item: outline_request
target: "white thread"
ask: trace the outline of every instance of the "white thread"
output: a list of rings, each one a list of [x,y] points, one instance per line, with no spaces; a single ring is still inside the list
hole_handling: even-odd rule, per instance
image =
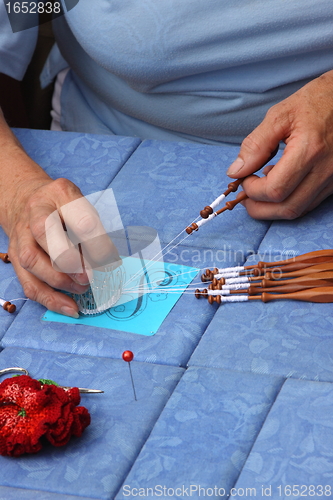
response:
[[[249,282],[247,283],[243,283],[227,284],[222,286],[222,289],[228,290],[227,289],[231,290],[246,289],[250,287],[251,283]]]
[[[209,217],[205,219],[200,219],[200,220],[196,222],[196,224],[198,227],[198,228],[202,226],[215,217],[216,217],[216,213],[214,212],[213,214],[209,215]]]
[[[231,294],[229,289],[225,289],[223,290],[207,290],[208,294],[209,295],[214,295],[212,296],[220,295],[222,296],[227,295]]]
[[[72,294],[73,299],[75,300],[79,308],[80,313],[87,315],[93,315],[100,314],[115,305],[122,293],[123,287],[123,270],[120,266],[116,268],[110,264],[109,266],[105,266],[103,271],[92,270],[92,275],[89,277],[90,285],[89,289],[83,294]]]
[[[246,295],[230,295],[232,296],[225,297],[221,297],[221,301],[224,302],[244,302],[249,300],[248,296]]]
[[[217,279],[224,278],[235,278],[239,276],[239,272],[228,272],[230,273],[216,274],[213,276]]]
[[[227,278],[225,282],[225,284],[245,283],[247,283],[249,282],[249,277],[239,277],[235,278]]]
[[[210,207],[213,209],[217,206],[224,200],[226,196],[223,194],[222,194],[211,203]]]
[[[0,298],[0,306],[3,306],[7,301]]]
[[[222,268],[218,269],[218,272],[222,274],[224,273],[240,271],[246,270],[244,266],[234,266],[236,267]]]
[[[151,260],[151,264],[146,266],[146,272],[152,265],[153,267],[157,258],[157,261],[162,254],[163,256],[163,252],[179,237],[180,237],[185,230],[184,229],[176,236],[163,248],[152,258],[149,260]],[[164,253],[164,257],[166,255],[179,245],[188,237],[189,237],[189,234],[185,234],[187,235],[180,241],[174,245],[170,250],[170,248]],[[135,273],[124,285],[124,287],[126,286],[138,277],[142,271],[140,270]]]
[[[128,287],[124,288],[124,291],[128,292],[132,290],[134,291],[137,290],[144,289],[144,291],[147,287],[146,283],[142,285],[137,285],[132,287]],[[162,290],[163,288],[164,287],[160,288],[160,285],[163,280],[160,279],[155,281],[150,281],[149,284],[153,286],[156,285],[156,288]],[[186,271],[186,272],[175,275],[177,279],[181,276],[191,273],[192,273],[196,272],[192,270],[190,271]],[[197,286],[202,284],[201,280],[197,283],[190,282],[192,283],[189,284],[185,284],[182,286],[192,286],[196,285]],[[172,289],[174,285],[175,286],[177,287],[180,285],[176,284],[169,287],[167,287]]]

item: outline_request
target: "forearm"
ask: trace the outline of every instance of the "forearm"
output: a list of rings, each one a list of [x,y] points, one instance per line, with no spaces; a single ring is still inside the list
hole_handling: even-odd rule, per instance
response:
[[[50,182],[50,178],[39,165],[38,165],[27,155],[19,142],[8,126],[4,118],[3,114],[0,109],[0,150],[1,154],[0,159],[0,223],[7,234],[10,230],[11,219],[16,215],[11,212],[11,203],[15,197],[19,194],[24,196],[27,185],[31,194],[31,188],[34,184],[40,186],[43,182],[47,183]]]

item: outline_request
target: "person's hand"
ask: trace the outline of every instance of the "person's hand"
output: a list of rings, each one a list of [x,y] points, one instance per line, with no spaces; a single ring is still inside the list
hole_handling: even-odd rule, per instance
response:
[[[249,198],[243,202],[249,214],[256,219],[294,219],[312,210],[333,192],[333,70],[307,84],[294,94],[270,109],[262,123],[243,141],[238,158],[229,168],[227,174],[233,178],[249,177],[244,180],[243,188]],[[281,141],[285,141],[286,146],[282,158],[274,165],[266,166],[264,170],[265,177],[250,175],[260,169],[266,162]]]
[[[74,300],[56,289],[74,293],[82,293],[88,289],[88,274],[91,269],[104,269],[105,265],[117,266],[121,264],[121,260],[116,249],[105,230],[97,212],[74,184],[66,179],[52,180],[41,167],[28,156],[6,123],[0,108],[0,223],[9,238],[8,254],[27,297],[42,304],[50,310],[78,318],[78,307]]]
[[[51,180],[44,177],[21,186],[8,208],[8,215],[6,219],[6,226],[10,242],[8,250],[8,254],[27,297],[42,304],[50,310],[73,317],[78,317],[78,306],[69,296],[53,289],[57,289],[73,293],[83,293],[88,287],[89,282],[85,266],[91,259],[91,268],[108,262],[119,260],[118,253],[105,231],[97,213],[75,185],[66,179]],[[83,251],[79,252],[73,241],[68,238],[68,234],[74,235],[77,242],[79,242]],[[54,264],[51,264],[50,255]]]

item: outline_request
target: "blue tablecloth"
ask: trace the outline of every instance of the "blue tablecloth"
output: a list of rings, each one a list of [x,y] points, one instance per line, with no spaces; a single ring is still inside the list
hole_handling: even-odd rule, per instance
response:
[[[315,497],[332,497],[333,481],[332,431],[333,425],[333,314],[331,305],[289,301],[267,303],[226,304],[218,308],[184,293],[154,336],[148,337],[102,328],[41,322],[44,307],[30,301],[17,301],[17,313],[11,315],[0,309],[0,369],[13,365],[27,368],[33,377],[53,378],[63,385],[86,386],[106,391],[103,395],[82,396],[82,402],[90,411],[93,421],[80,439],[73,439],[66,447],[57,449],[46,447],[37,455],[17,459],[0,457],[0,499],[70,500],[78,497],[101,499],[144,497],[175,498],[226,497],[244,498],[246,492],[257,498],[287,498]],[[53,178],[66,177],[76,183],[86,195],[112,186],[124,225],[147,225],[157,229],[162,245],[166,244],[195,219],[202,208],[224,191],[229,181],[224,172],[237,154],[237,148],[205,146],[196,144],[147,141],[131,138],[40,131],[16,130],[17,135],[28,152]],[[164,260],[202,268],[223,267],[259,260],[272,260],[323,248],[333,248],[333,202],[332,197],[307,216],[295,221],[264,222],[252,220],[241,205],[204,226],[166,256]],[[10,264],[1,263],[0,294],[8,299],[25,298]],[[122,352],[129,348],[135,353],[135,360],[131,363],[138,399],[134,401],[128,366],[121,359]],[[8,239],[0,229],[0,251],[6,251]],[[288,490],[290,485],[303,485],[303,491]]]

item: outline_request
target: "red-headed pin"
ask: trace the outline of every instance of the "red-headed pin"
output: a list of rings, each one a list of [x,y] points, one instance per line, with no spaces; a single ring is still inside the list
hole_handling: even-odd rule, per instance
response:
[[[135,401],[137,401],[137,399],[134,384],[131,367],[130,362],[134,359],[134,355],[132,351],[127,350],[123,352],[122,356],[123,360],[127,362],[128,364],[130,373],[131,381],[133,389],[134,397]]]

